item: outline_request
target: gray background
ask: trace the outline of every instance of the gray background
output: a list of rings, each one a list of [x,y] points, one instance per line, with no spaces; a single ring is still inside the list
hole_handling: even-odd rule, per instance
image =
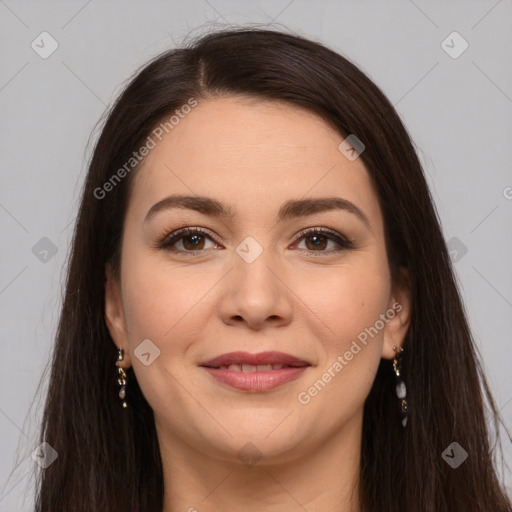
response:
[[[393,102],[416,143],[453,255],[467,311],[495,396],[508,427],[512,428],[511,334],[512,326],[512,174],[510,166],[512,149],[512,41],[509,27],[512,16],[511,0],[465,2],[388,1],[327,1],[295,0],[261,1],[196,0],[172,2],[94,1],[31,2],[0,0],[0,53],[1,162],[0,213],[1,246],[0,295],[1,340],[0,383],[0,511],[30,510],[31,497],[29,476],[35,464],[30,455],[37,445],[35,435],[40,412],[39,399],[32,401],[47,362],[59,314],[61,289],[80,187],[85,175],[88,137],[102,113],[137,67],[159,52],[180,43],[187,34],[196,35],[209,28],[235,24],[281,24],[302,35],[322,41],[352,59],[373,78]],[[50,33],[60,46],[45,60],[30,45],[44,30]],[[449,38],[443,50],[442,42],[455,30],[469,43],[469,48],[456,59],[447,54],[462,48],[460,40]],[[48,241],[38,242],[46,236],[57,249],[56,254],[42,252]],[[512,460],[510,439],[504,438],[506,459]]]

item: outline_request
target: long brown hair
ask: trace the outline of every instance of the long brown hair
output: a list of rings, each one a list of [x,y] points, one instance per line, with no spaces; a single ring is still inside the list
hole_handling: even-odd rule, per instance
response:
[[[403,377],[410,406],[407,428],[401,426],[390,361],[382,360],[373,387],[365,403],[360,475],[360,499],[364,512],[509,512],[511,507],[497,475],[485,414],[485,405],[496,426],[500,419],[481,369],[434,204],[422,169],[409,136],[392,105],[376,85],[349,60],[321,44],[281,31],[240,28],[212,32],[179,49],[169,50],[153,59],[136,73],[108,113],[93,154],[82,193],[70,256],[64,299],[51,366],[51,373],[40,438],[59,452],[58,460],[39,474],[36,501],[37,512],[67,511],[157,512],[164,506],[162,468],[152,410],[141,392],[132,370],[128,371],[129,410],[119,406],[115,368],[115,348],[104,321],[105,265],[110,261],[119,271],[120,241],[134,170],[113,185],[104,198],[97,191],[125,164],[158,124],[193,97],[199,101],[217,95],[246,95],[269,100],[282,100],[317,113],[344,137],[354,133],[365,145],[362,159],[374,183],[384,217],[387,252],[393,279],[401,266],[407,269],[411,280],[412,306],[411,324],[404,345]],[[466,450],[468,458],[455,470],[441,458],[443,451],[454,441]]]

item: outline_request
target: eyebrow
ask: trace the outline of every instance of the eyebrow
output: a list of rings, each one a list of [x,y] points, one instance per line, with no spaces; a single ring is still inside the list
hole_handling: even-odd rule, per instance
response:
[[[343,210],[353,214],[361,220],[370,231],[373,231],[368,218],[361,209],[351,202],[345,199],[337,197],[329,197],[327,198],[317,198],[294,200],[290,200],[284,203],[279,210],[277,218],[279,222],[285,220],[307,216],[326,211]],[[148,211],[143,222],[147,222],[158,213],[166,210],[175,209],[190,209],[206,215],[218,218],[229,218],[234,216],[232,208],[223,204],[218,201],[208,197],[202,196],[178,195],[173,195],[165,198],[153,205]]]

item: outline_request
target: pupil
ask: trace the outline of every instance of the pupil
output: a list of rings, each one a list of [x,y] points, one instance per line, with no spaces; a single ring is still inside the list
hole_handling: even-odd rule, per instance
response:
[[[309,237],[310,242],[311,241],[313,241],[312,244],[315,247],[323,247],[325,244],[325,237],[320,235],[313,235]]]
[[[201,235],[191,235],[185,238],[185,246],[191,245],[193,249],[197,248],[197,247],[201,242]],[[194,240],[191,242],[190,244],[190,240]]]

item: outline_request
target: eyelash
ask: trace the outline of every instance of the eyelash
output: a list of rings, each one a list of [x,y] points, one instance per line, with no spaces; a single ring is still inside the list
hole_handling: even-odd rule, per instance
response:
[[[220,243],[208,232],[201,228],[190,228],[186,227],[175,231],[169,234],[166,234],[159,239],[155,245],[156,248],[175,253],[195,254],[204,252],[208,249],[194,250],[189,251],[178,249],[172,247],[175,243],[188,236],[199,234],[206,236],[220,246]],[[313,254],[318,253],[318,255],[338,253],[345,250],[354,249],[354,244],[352,240],[332,230],[325,228],[308,228],[301,231],[297,234],[299,241],[304,238],[317,235],[324,236],[329,240],[336,242],[342,248],[340,249],[325,251],[316,251],[305,249],[299,249]]]

